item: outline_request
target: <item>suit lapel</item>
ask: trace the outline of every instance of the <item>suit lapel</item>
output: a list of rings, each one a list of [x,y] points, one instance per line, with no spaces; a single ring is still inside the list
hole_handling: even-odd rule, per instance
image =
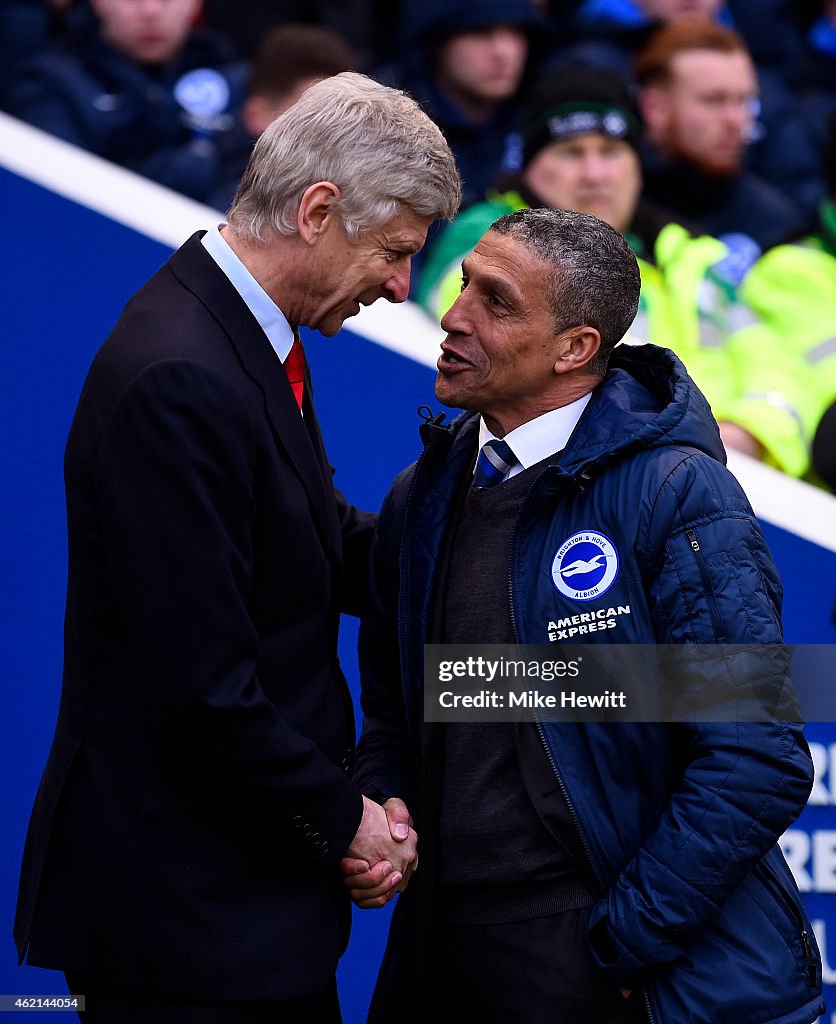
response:
[[[303,420],[281,362],[254,316],[231,283],[199,242],[204,232],[197,232],[170,258],[169,265],[180,282],[198,298],[227,334],[246,373],[258,384],[264,395],[265,407],[278,443],[287,453],[309,496],[326,547],[336,554],[335,539],[336,510],[330,480],[326,482],[327,464],[312,404],[308,400],[304,415],[311,417],[311,434]]]

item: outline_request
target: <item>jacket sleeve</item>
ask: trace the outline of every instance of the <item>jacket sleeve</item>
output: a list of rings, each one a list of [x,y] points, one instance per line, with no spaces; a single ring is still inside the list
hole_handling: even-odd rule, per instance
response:
[[[399,654],[398,607],[400,584],[400,545],[403,528],[403,512],[398,498],[411,475],[408,469],[394,484],[383,505],[372,545],[370,609],[361,622],[359,646],[362,693],[363,724],[353,779],[363,792],[378,799],[394,796],[400,797],[412,808],[415,790],[415,745],[409,729]]]
[[[101,535],[113,577],[118,580],[119,614],[134,642],[143,685],[135,698],[156,735],[189,760],[206,783],[248,811],[257,826],[294,844],[324,867],[335,867],[353,838],[363,812],[360,792],[341,768],[291,724],[261,686],[257,670],[262,640],[248,604],[254,572],[253,525],[256,513],[256,426],[248,405],[219,373],[184,360],[171,360],[148,367],[132,381],[119,400],[102,436],[96,478],[102,512]],[[301,821],[323,837],[318,853],[297,834]],[[289,694],[306,684],[301,678],[286,680]],[[293,581],[276,579],[275,586],[291,585]]]
[[[684,722],[671,726],[681,756],[682,772],[655,830],[591,911],[588,921],[590,946],[599,965],[618,983],[630,984],[648,970],[679,958],[753,866],[800,813],[812,784],[812,765],[800,724],[772,721]],[[739,486],[722,465],[701,455],[683,460],[662,486],[645,540],[646,556],[656,563],[647,592],[660,644],[764,645],[763,651],[780,652],[780,581],[760,529]],[[778,656],[764,659],[763,664],[779,675],[785,660]],[[787,680],[770,681],[779,689]]]

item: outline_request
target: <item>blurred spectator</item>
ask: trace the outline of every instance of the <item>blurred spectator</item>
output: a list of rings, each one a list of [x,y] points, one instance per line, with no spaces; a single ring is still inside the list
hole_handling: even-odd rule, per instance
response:
[[[325,28],[302,24],[281,26],[268,33],[260,47],[252,65],[248,91],[235,126],[235,142],[229,147],[237,153],[237,159],[231,158],[227,163],[229,176],[209,198],[210,205],[225,211],[229,207],[255,141],[269,123],[295,103],[306,89],[316,82],[342,72],[359,70],[359,60],[337,34]]]
[[[576,14],[571,43],[559,50],[554,66],[565,63],[583,63],[592,66],[609,67],[620,72],[625,78],[632,79],[634,58],[658,28],[686,17],[696,17],[719,20],[726,24],[731,24],[731,16],[723,0],[584,0]]]
[[[50,9],[42,0],[0,0],[0,101],[3,101],[9,85],[14,82],[19,65],[31,56],[38,53],[47,45],[50,34]]]
[[[798,240],[796,244],[775,247],[758,260],[743,280],[739,293],[770,329],[780,335],[787,351],[799,357],[810,370],[810,382],[805,402],[805,415],[813,417],[813,427],[822,419],[813,451],[817,472],[827,478],[822,466],[834,467],[833,448],[828,454],[828,444],[833,441],[834,415],[824,413],[836,400],[836,118],[830,124],[825,163],[830,196],[822,204],[817,232]]]
[[[305,90],[314,83],[345,71],[359,71],[359,59],[339,35],[326,28],[302,24],[281,26],[267,34],[259,48],[252,66],[248,94],[242,109],[243,119],[253,138],[257,138],[268,124],[297,101]]]
[[[759,98],[754,101],[745,157],[747,168],[779,189],[797,206],[799,216],[811,224],[824,191],[817,150],[809,129],[796,115],[794,97],[785,78],[797,60],[801,45],[801,23],[794,21],[795,31],[783,31],[786,48],[775,47],[767,55],[771,62],[757,70]],[[633,63],[660,27],[696,18],[730,27],[737,15],[720,0],[585,0],[578,13],[572,42],[557,51],[547,66],[554,68],[570,63],[613,68],[634,79]],[[775,11],[771,28],[788,25],[791,16],[785,11]],[[756,20],[742,3],[746,25],[754,29]],[[765,52],[761,32],[754,33],[761,52]],[[779,7],[782,0],[768,0],[770,7]]]
[[[810,16],[808,9],[815,0],[729,0],[729,8],[733,21],[732,25],[745,39],[750,53],[758,68],[769,69],[778,74],[784,81],[789,82],[794,69],[801,58],[804,27]]]
[[[224,167],[236,109],[242,98],[247,74],[243,66],[231,64],[231,49],[222,37],[192,28],[201,6],[200,0],[90,0],[96,20],[84,21],[68,43],[54,46],[25,64],[9,94],[10,111],[46,131],[200,200],[205,200],[224,178]]]
[[[806,37],[804,55],[792,82],[799,96],[799,111],[814,139],[820,153],[824,151],[828,122],[836,113],[836,0],[827,0],[819,5],[820,11],[810,27]]]
[[[205,0],[205,24],[222,33],[233,42],[239,56],[248,60],[253,59],[266,36],[274,28],[288,24],[304,24],[321,26],[338,35],[360,58],[365,67],[374,64],[377,47],[377,27],[373,0],[243,0]]]
[[[734,257],[730,266],[736,276],[742,276],[734,263],[745,269],[759,253],[799,232],[805,223],[796,206],[775,187],[743,168],[746,145],[751,135],[758,92],[754,67],[741,36],[723,26],[697,19],[688,19],[669,25],[653,35],[637,59],[636,70],[641,89],[640,101],[647,132],[645,188],[647,196],[728,243]]]
[[[463,206],[480,200],[499,172],[505,138],[511,126],[530,55],[530,30],[543,25],[531,0],[429,0],[421,5],[407,6],[401,31],[403,60],[380,72],[378,77],[411,93],[442,129],[456,157],[463,181]]]
[[[715,238],[694,235],[668,215],[641,200],[640,129],[639,116],[625,82],[614,71],[566,67],[542,80],[522,116],[520,131],[509,145],[499,193],[462,214],[429,249],[418,299],[434,318],[439,318],[455,300],[461,285],[461,262],[492,223],[502,215],[531,205],[567,209],[598,216],[623,233],[639,259],[642,280],[639,314],[630,335],[675,349],[707,397],[719,422],[725,443],[799,474],[808,468],[810,424],[801,430],[795,408],[806,399],[807,369],[796,356],[786,351],[779,337],[761,324],[748,327],[754,317],[714,273],[713,266],[727,256],[727,248]],[[753,396],[766,388],[782,398],[782,413],[764,399]],[[754,345],[758,345],[758,358],[753,360]]]
[[[833,404],[822,418],[813,445],[813,466],[820,479],[836,494],[836,404]]]

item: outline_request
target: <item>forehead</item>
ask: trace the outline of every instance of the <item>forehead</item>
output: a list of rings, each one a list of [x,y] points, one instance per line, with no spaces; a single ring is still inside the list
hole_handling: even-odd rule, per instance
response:
[[[463,261],[463,269],[471,283],[503,291],[509,299],[521,301],[532,301],[539,295],[544,303],[548,304],[548,290],[552,275],[552,266],[543,260],[526,244],[509,236],[489,230],[480,240],[473,252]]]
[[[689,50],[675,55],[671,61],[671,68],[673,83],[687,90],[696,92],[708,89],[756,89],[756,82],[753,64],[747,54],[741,51],[725,53],[709,50]]]
[[[614,149],[625,154],[634,154],[635,152],[630,144],[623,139],[615,139],[597,132],[585,132],[565,138],[554,140],[546,146],[542,152],[551,153],[555,155],[560,155],[567,152],[582,150],[591,152],[606,148],[610,150]]]
[[[433,218],[420,215],[408,207],[403,207],[399,213],[379,227],[370,231],[366,237],[381,244],[420,248],[424,243],[427,231]]]
[[[93,0],[92,5],[100,17],[104,17],[116,22],[126,22],[142,14],[142,7],[134,0]],[[181,18],[187,20],[196,15],[200,0],[168,0],[165,4],[161,6],[160,11],[173,19]]]
[[[486,44],[492,44],[492,38],[499,32],[507,36],[512,36],[523,40],[527,39],[524,29],[518,25],[505,22],[495,22],[475,27],[461,30],[448,37],[445,45],[449,48],[451,44],[462,46]]]
[[[721,6],[722,0],[641,0],[639,5],[647,16],[653,18],[671,18],[679,16],[710,18],[714,16]]]

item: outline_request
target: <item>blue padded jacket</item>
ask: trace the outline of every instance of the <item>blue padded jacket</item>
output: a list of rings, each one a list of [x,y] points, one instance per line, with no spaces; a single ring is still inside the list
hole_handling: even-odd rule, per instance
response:
[[[820,959],[809,919],[775,840],[801,812],[812,782],[812,766],[800,724],[773,722],[541,723],[518,748],[524,777],[529,759],[547,761],[571,810],[600,893],[588,916],[588,939],[594,958],[615,984],[642,989],[649,1021],[663,1024],[803,1024],[822,1014]],[[741,488],[725,468],[723,450],[708,405],[672,352],[652,346],[620,347],[561,456],[536,478],[513,530],[508,598],[519,643],[781,644],[780,581],[756,519]],[[361,629],[364,723],[355,778],[365,791],[419,800],[423,663],[434,581],[453,495],[474,460],[479,416],[468,412],[446,427],[432,420],[423,427],[423,456],[395,481],[381,512],[374,555],[374,610]],[[607,538],[617,555],[617,572],[599,596],[553,583],[553,561],[566,541],[582,530]],[[369,1020],[389,1021],[390,996],[403,982],[404,936],[415,901],[409,890],[397,908]],[[548,793],[528,791],[546,826],[553,811]]]

